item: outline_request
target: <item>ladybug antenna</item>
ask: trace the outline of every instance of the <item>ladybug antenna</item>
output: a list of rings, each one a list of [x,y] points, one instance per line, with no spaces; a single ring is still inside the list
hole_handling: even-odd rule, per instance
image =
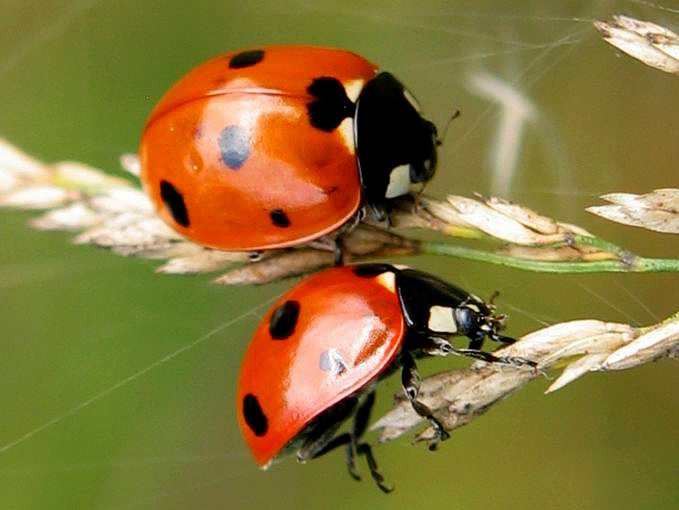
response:
[[[453,120],[461,116],[461,112],[460,110],[456,110],[449,118],[446,123],[442,134],[436,141],[436,146],[440,146],[442,145],[448,131],[450,125]]]
[[[491,295],[488,302],[489,305],[494,307],[495,303],[495,301],[500,295],[500,294],[499,290],[495,290]]]

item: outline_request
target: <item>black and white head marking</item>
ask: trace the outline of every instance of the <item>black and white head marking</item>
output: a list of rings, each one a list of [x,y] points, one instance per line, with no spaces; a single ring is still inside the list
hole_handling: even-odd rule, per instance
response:
[[[454,315],[454,311],[455,309],[448,306],[434,305],[429,310],[429,317],[427,327],[431,332],[437,333],[454,334],[458,332],[458,327]]]
[[[361,178],[367,204],[374,214],[386,210],[386,201],[415,191],[433,176],[436,163],[436,149],[437,145],[436,130],[433,124],[420,115],[419,105],[414,98],[392,74],[386,72],[382,72],[366,83],[360,93],[356,107],[354,127],[355,131],[356,147]]]

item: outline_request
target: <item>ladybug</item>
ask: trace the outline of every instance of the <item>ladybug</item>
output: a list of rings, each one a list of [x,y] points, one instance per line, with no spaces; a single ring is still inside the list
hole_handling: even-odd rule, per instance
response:
[[[356,222],[368,210],[378,221],[387,218],[390,200],[419,189],[433,176],[437,160],[437,132],[435,126],[420,115],[420,108],[413,96],[390,72],[380,72],[376,66],[359,55],[345,50],[300,46],[272,46],[227,53],[198,66],[174,85],[154,108],[146,124],[140,143],[141,179],[161,217],[184,237],[205,246],[223,250],[251,251],[292,246],[314,240]]]
[[[259,324],[243,360],[237,392],[238,418],[243,435],[257,463],[264,468],[287,454],[296,453],[298,461],[305,462],[342,446],[346,447],[349,474],[359,480],[354,461],[356,455],[365,455],[373,479],[383,491],[390,491],[378,470],[370,446],[360,440],[367,427],[377,382],[400,367],[403,388],[415,411],[433,425],[438,437],[430,445],[430,450],[449,436],[430,409],[418,399],[420,380],[414,358],[455,353],[476,357],[486,361],[535,365],[524,358],[501,358],[480,350],[485,337],[509,344],[514,339],[498,334],[506,317],[494,314],[494,306],[467,292],[424,272],[387,264],[364,264],[331,268],[305,279],[279,299]],[[447,339],[454,335],[466,335],[471,341],[468,349],[456,349]],[[340,424],[353,417],[353,424],[349,432],[337,434]]]

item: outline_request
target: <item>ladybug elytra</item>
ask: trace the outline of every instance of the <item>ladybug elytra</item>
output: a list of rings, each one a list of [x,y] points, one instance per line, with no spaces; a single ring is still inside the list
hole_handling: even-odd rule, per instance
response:
[[[308,277],[280,298],[260,322],[243,360],[237,394],[238,416],[243,435],[258,464],[264,467],[287,454],[295,453],[299,461],[308,461],[339,447],[346,447],[349,473],[358,478],[354,462],[355,455],[366,455],[372,476],[382,490],[389,491],[378,471],[369,445],[360,439],[367,427],[377,381],[401,368],[403,388],[415,411],[428,420],[437,432],[437,439],[429,445],[432,449],[448,435],[430,409],[418,399],[420,379],[414,360],[419,357],[460,353],[492,362],[497,361],[521,364],[532,364],[521,358],[499,358],[480,350],[485,337],[509,344],[513,339],[499,335],[505,316],[494,315],[494,307],[479,298],[424,272],[386,264],[364,264],[332,268]],[[469,349],[455,349],[447,339],[454,335],[464,335],[471,340]],[[348,433],[336,434],[341,424],[353,417],[353,426]]]
[[[141,140],[140,151],[143,184],[163,219],[185,237],[200,244],[222,250],[251,251],[292,246],[314,240],[341,228],[366,210],[379,220],[385,219],[390,200],[420,188],[433,176],[436,164],[437,133],[433,124],[421,116],[418,104],[398,80],[360,56],[344,50],[299,46],[273,46],[221,55],[197,67],[175,84],[156,105],[148,120]]]

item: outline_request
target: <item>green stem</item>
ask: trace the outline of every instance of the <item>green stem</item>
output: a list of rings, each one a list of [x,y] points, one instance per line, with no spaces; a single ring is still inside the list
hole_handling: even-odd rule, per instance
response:
[[[625,249],[606,240],[596,237],[580,235],[574,235],[573,240],[575,245],[595,247],[603,251],[613,254],[619,255],[629,253]]]
[[[617,260],[589,261],[551,261],[535,260],[479,250],[438,242],[430,242],[424,241],[419,243],[419,252],[423,254],[443,255],[485,262],[537,272],[564,273],[590,273],[613,272],[679,272],[679,259],[670,259],[635,257],[631,256],[628,262]]]

